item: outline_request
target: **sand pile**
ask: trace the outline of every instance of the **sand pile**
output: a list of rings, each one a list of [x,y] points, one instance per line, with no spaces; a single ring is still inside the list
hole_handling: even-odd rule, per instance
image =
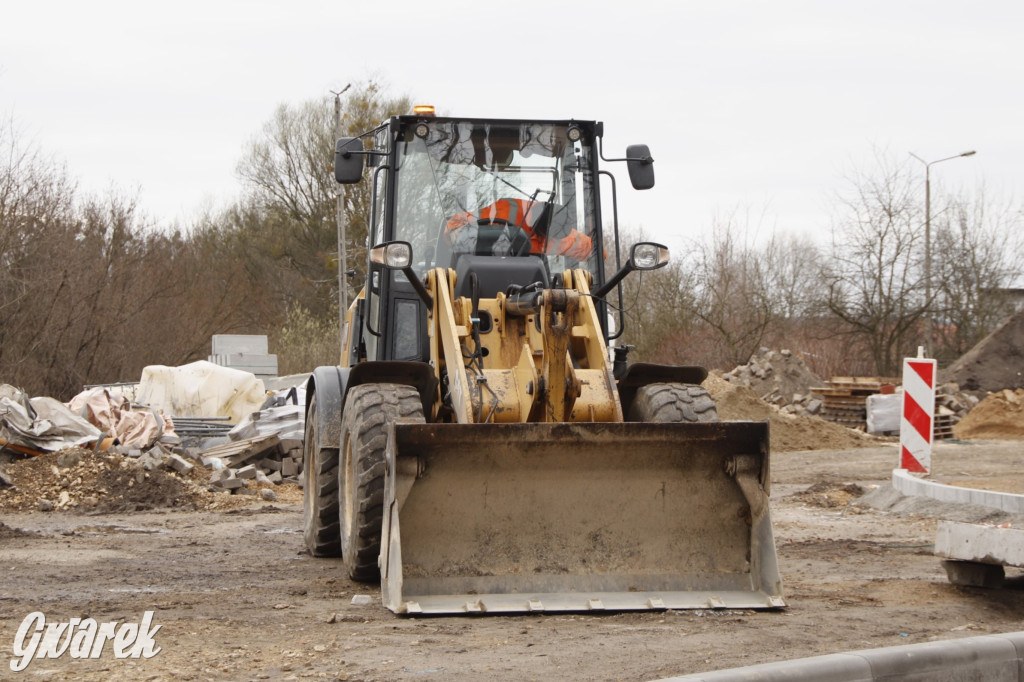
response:
[[[749,387],[732,383],[717,375],[711,373],[703,384],[716,402],[720,419],[761,421],[766,419],[770,421],[770,447],[773,452],[816,450],[847,449],[877,445],[877,440],[865,434],[813,416],[798,416],[784,413],[776,407],[765,402]]]
[[[990,395],[983,400],[966,415],[954,428],[954,436],[963,440],[990,439],[994,440],[1003,439],[1015,440],[1024,438],[1024,389],[1011,390],[1007,389]]]

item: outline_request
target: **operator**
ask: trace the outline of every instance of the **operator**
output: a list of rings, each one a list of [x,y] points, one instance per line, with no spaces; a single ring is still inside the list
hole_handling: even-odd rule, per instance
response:
[[[531,254],[551,254],[568,257],[580,261],[590,256],[593,250],[592,239],[573,228],[562,238],[547,234],[547,230],[535,230],[539,223],[544,222],[544,212],[549,206],[548,202],[502,198],[480,209],[478,216],[468,211],[458,213],[448,219],[446,226],[446,236],[449,242],[454,243],[456,233],[467,226],[475,226],[478,220],[487,220],[516,226],[524,230],[531,240]]]

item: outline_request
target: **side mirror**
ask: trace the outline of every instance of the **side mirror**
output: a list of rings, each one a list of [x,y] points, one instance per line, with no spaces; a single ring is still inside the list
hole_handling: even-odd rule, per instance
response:
[[[361,179],[363,168],[363,146],[360,138],[339,138],[336,142],[334,160],[334,171],[336,182],[340,184],[351,184],[358,183]]]
[[[394,241],[377,245],[370,250],[369,258],[372,263],[379,264],[388,269],[401,271],[430,311],[433,307],[433,299],[428,291],[411,266],[413,259],[413,251],[410,243],[402,241]]]
[[[639,190],[651,189],[655,183],[653,161],[648,146],[643,144],[628,145],[626,152],[627,167],[631,183],[634,189]]]
[[[630,273],[637,270],[646,271],[658,269],[665,266],[669,260],[669,251],[666,246],[651,242],[641,242],[632,246],[630,257],[625,265],[610,278],[598,289],[591,293],[594,298],[602,298],[614,288]]]

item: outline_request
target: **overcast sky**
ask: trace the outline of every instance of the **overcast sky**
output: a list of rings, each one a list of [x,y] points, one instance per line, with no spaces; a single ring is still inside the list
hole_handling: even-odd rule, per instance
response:
[[[449,116],[603,119],[606,156],[620,156],[628,143],[647,143],[656,161],[657,186],[649,192],[634,192],[621,182],[620,220],[674,245],[707,230],[714,217],[738,210],[763,230],[827,231],[833,212],[833,196],[853,167],[866,168],[875,147],[907,160],[909,151],[931,161],[976,148],[978,155],[932,166],[933,181],[942,187],[971,189],[984,180],[989,191],[1020,200],[1024,183],[1024,5],[1020,0],[804,2],[623,1],[558,4],[553,0],[508,2],[316,0],[264,1],[179,0],[171,3],[105,0],[0,0],[0,116],[12,115],[21,137],[60,159],[85,190],[138,190],[143,209],[159,222],[186,221],[205,205],[223,206],[241,193],[235,169],[244,147],[281,103],[297,104],[372,76]]]

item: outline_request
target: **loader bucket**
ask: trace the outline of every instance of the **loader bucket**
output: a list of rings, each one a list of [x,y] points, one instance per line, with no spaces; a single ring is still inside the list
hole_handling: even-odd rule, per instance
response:
[[[449,614],[717,608],[775,608],[784,607],[768,505],[768,422],[673,423],[395,424],[389,434],[380,566],[384,605],[399,614]]]

